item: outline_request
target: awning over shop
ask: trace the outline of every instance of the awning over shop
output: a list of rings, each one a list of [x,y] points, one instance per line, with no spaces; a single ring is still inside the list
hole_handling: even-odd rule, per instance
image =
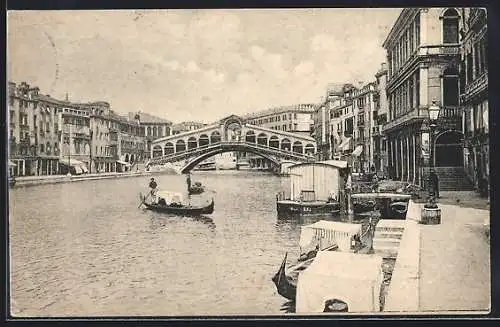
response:
[[[120,164],[124,165],[128,167],[132,166],[131,165],[130,163],[123,161],[117,160],[116,162]]]
[[[352,153],[353,156],[357,157],[361,154],[363,150],[363,146],[362,145],[358,145]]]
[[[8,162],[8,166],[11,167],[15,167],[18,165],[9,160]]]
[[[345,151],[349,149],[350,143],[351,138],[349,137],[345,139],[344,139],[339,146],[339,149],[343,151]]]
[[[84,163],[78,160],[74,159],[60,159],[59,162],[66,165],[77,166],[85,165]]]

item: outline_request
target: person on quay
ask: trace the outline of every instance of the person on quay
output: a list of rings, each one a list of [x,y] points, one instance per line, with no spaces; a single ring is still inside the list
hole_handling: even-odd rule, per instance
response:
[[[152,196],[152,201],[153,203],[157,203],[157,184],[154,178],[151,178],[149,184],[150,192],[151,198]]]
[[[434,194],[435,197],[437,198],[441,197],[439,195],[439,178],[434,169],[432,169],[430,173],[430,178],[432,187]]]

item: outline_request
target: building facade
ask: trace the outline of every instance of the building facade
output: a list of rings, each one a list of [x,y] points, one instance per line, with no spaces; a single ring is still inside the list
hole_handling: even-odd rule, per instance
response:
[[[247,123],[275,130],[290,132],[310,136],[315,125],[314,118],[314,113],[316,108],[316,104],[305,103],[307,104],[300,104],[276,107],[254,112],[243,116]],[[268,169],[272,166],[270,161],[266,159],[256,155],[248,153],[236,153],[237,166],[247,166],[258,169]]]
[[[298,104],[296,105],[284,106],[258,111],[244,116],[244,119],[250,124],[276,130],[292,132],[293,133],[302,133],[309,136],[314,123],[313,116],[316,104]]]
[[[468,177],[474,184],[476,189],[486,195],[489,191],[490,184],[489,163],[489,148],[488,99],[488,57],[487,10],[480,8],[463,8],[460,13],[463,21],[463,28],[461,32],[462,39],[460,51],[461,57],[460,83],[461,99],[461,105],[463,109],[463,131],[465,135],[464,160],[465,170]]]
[[[162,135],[169,135],[171,122],[149,115],[143,124],[137,116],[132,119],[115,113],[107,102],[72,103],[67,98],[63,101],[41,93],[37,87],[31,87],[25,82],[18,84],[9,81],[8,87],[9,151],[10,169],[14,176],[56,175],[71,172],[71,174],[127,171],[134,168],[136,164],[148,157],[146,132],[149,131],[152,139]]]
[[[387,52],[388,74],[386,90],[389,103],[387,122],[382,127],[387,141],[389,177],[396,180],[401,180],[423,185],[429,173],[431,165],[437,168],[454,168],[463,169],[463,154],[461,120],[461,112],[458,105],[459,95],[458,73],[459,69],[459,33],[461,22],[459,11],[453,8],[407,8],[402,11],[386,39],[383,45]],[[434,100],[441,109],[434,135],[431,134],[428,111]]]
[[[145,135],[146,143],[144,152],[141,151],[141,156],[142,160],[150,158],[152,141],[156,139],[174,134],[172,122],[168,120],[161,118],[146,113],[140,112],[133,112],[129,113],[128,118],[129,121],[135,121],[140,125],[144,127],[144,131]]]
[[[387,71],[386,63],[382,63],[381,67],[375,75],[376,79],[375,86],[376,84],[376,92],[374,96],[375,113],[372,122],[372,135],[374,150],[374,165],[377,173],[381,176],[388,176],[389,165],[387,153],[387,140],[385,136],[382,132],[384,123],[387,123],[387,118],[389,109],[388,106],[388,101],[386,92],[388,69]]]

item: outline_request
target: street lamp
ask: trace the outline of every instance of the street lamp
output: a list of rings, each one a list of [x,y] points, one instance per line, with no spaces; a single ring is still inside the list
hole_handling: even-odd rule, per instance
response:
[[[437,119],[439,118],[440,108],[434,99],[431,106],[429,106],[428,110],[430,125],[429,123],[430,131],[430,147],[431,157],[430,164],[431,172],[429,175],[429,196],[427,202],[422,209],[421,216],[421,223],[426,224],[440,224],[441,220],[441,211],[437,205],[435,201],[435,191],[434,187],[430,187],[433,183],[433,179],[431,174],[435,174],[434,169],[434,156],[435,156],[434,152],[435,145],[434,134],[434,130],[437,125]]]
[[[431,168],[434,168],[435,153],[434,148],[435,148],[434,141],[435,143],[434,136],[434,130],[437,125],[437,120],[439,116],[440,111],[440,107],[437,105],[435,100],[433,100],[431,106],[429,106],[428,111],[430,123],[430,134],[431,157]]]
[[[428,109],[430,122],[431,122],[430,126],[433,127],[437,126],[436,125],[436,122],[439,116],[440,110],[441,108],[437,105],[435,99],[434,101],[433,99],[432,104]]]

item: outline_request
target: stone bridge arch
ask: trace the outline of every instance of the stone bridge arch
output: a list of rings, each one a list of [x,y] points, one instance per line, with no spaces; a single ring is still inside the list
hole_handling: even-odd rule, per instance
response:
[[[280,160],[274,157],[256,149],[242,145],[242,146],[238,147],[228,148],[224,148],[220,147],[208,152],[202,154],[193,159],[186,163],[182,169],[181,168],[181,173],[186,173],[192,170],[193,168],[204,160],[218,154],[228,152],[243,152],[252,153],[260,156],[271,161],[275,165],[280,165]]]

